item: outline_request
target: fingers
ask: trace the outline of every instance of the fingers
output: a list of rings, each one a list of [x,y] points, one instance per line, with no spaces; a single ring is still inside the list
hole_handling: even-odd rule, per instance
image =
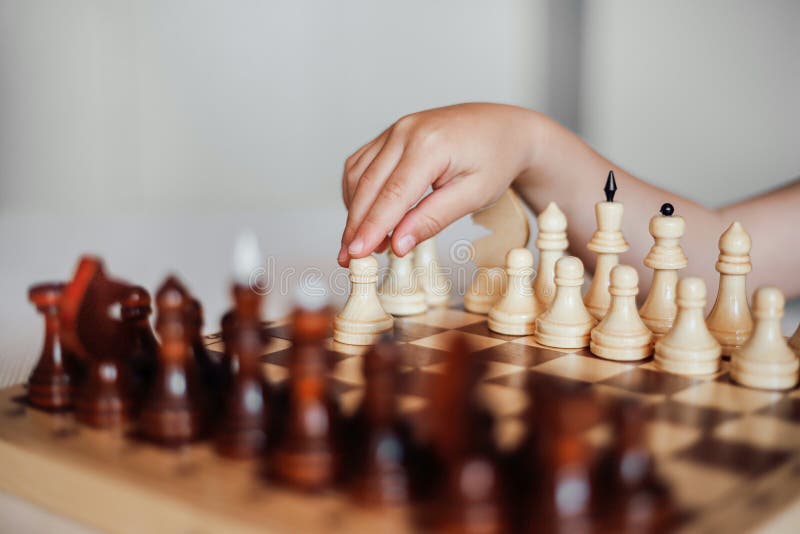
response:
[[[374,139],[360,148],[345,161],[342,183],[342,192],[345,205],[348,208],[357,184],[363,172],[383,147],[389,134],[389,128]]]
[[[360,258],[372,253],[385,237],[391,232],[406,213],[423,195],[429,186],[448,170],[449,160],[432,156],[428,151],[411,148],[404,152],[397,166],[379,190],[365,188],[362,193],[362,184],[368,183],[369,169],[360,183],[351,207],[353,218],[350,222],[350,230],[356,228],[347,251],[350,257]],[[363,210],[364,214],[360,221],[359,218]]]
[[[440,188],[435,190],[405,215],[396,227],[392,237],[392,249],[400,256],[404,255],[414,248],[417,244],[435,235],[457,219],[482,207],[483,200],[487,200],[474,185],[481,181],[471,178],[461,177],[452,180]]]

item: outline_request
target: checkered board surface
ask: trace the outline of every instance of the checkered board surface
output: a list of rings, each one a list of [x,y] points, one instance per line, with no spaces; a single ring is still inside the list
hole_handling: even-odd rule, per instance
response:
[[[395,320],[395,333],[402,356],[402,382],[398,406],[413,421],[425,421],[427,395],[438,374],[443,372],[446,352],[455,336],[466,335],[474,356],[485,361],[487,371],[478,393],[498,417],[497,437],[501,445],[512,445],[526,430],[521,417],[528,403],[526,384],[552,384],[592,390],[599,399],[631,398],[645,405],[647,416],[646,437],[679,506],[682,530],[702,532],[728,528],[740,531],[800,506],[800,390],[780,393],[747,389],[730,382],[725,361],[721,373],[696,379],[659,372],[650,360],[630,364],[599,359],[586,350],[564,351],[539,346],[532,337],[502,336],[488,331],[486,317],[455,309],[435,309],[423,315]],[[238,462],[217,457],[206,442],[173,451],[77,425],[70,414],[47,414],[24,405],[24,389],[20,386],[0,392],[0,488],[101,528],[122,532],[162,531],[169,532],[295,532],[299,531],[406,532],[414,530],[405,510],[374,511],[357,508],[336,491],[306,496],[265,482],[255,461]],[[362,356],[367,349],[327,341],[336,361],[330,383],[345,412],[355,409],[363,393]],[[265,324],[270,338],[262,358],[265,375],[274,383],[287,380],[291,338],[288,320]],[[590,423],[584,431],[589,442],[601,448],[610,438],[610,426],[603,421]],[[207,337],[209,351],[223,351],[218,334]]]

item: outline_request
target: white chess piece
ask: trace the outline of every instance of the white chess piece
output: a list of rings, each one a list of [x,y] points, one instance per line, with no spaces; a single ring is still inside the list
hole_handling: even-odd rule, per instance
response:
[[[465,296],[464,301],[465,309],[471,313],[480,314],[487,314],[492,307],[497,303],[505,292],[507,284],[505,271],[503,267],[478,267],[475,272],[469,290]]]
[[[419,279],[426,298],[427,305],[433,307],[447,306],[450,298],[450,287],[448,282],[443,275],[438,256],[436,241],[434,236],[418,244],[414,251],[414,266],[419,275]]]
[[[751,336],[742,346],[734,350],[731,356],[730,374],[733,380],[748,387],[774,390],[790,389],[798,383],[798,358],[789,346],[782,334],[780,320],[784,312],[785,298],[779,289],[772,287],[762,287],[757,290],[753,298],[753,310],[755,317],[755,325]]]
[[[567,218],[554,201],[550,202],[537,218],[538,234],[535,245],[539,252],[539,261],[533,284],[534,292],[544,309],[548,308],[553,301],[556,289],[554,281],[555,273],[555,266],[558,259],[562,257],[568,246],[567,233]]]
[[[656,341],[669,331],[672,326],[677,310],[675,299],[678,280],[678,270],[686,267],[688,262],[679,242],[685,228],[684,218],[673,214],[673,207],[669,204],[663,204],[660,213],[650,219],[649,230],[654,239],[654,243],[644,261],[644,265],[653,269],[653,276],[651,288],[646,300],[639,311],[641,319],[651,331]]]
[[[738,221],[734,222],[721,236],[719,240],[720,253],[715,268],[720,274],[718,291],[716,301],[706,321],[709,329],[722,346],[722,354],[731,355],[733,350],[743,345],[752,332],[753,322],[748,304],[746,290],[746,276],[752,268],[750,260],[751,238]]]
[[[584,270],[582,262],[577,257],[567,256],[557,260],[555,267],[555,295],[550,307],[537,318],[535,324],[535,340],[542,345],[559,348],[583,348],[589,345],[591,329],[598,323],[586,309],[581,297],[581,289],[584,279]]]
[[[590,351],[600,357],[613,360],[628,361],[644,359],[652,353],[652,333],[644,324],[639,316],[636,306],[635,297],[638,292],[638,276],[636,271],[633,267],[625,265],[617,265],[611,270],[609,291],[611,296],[610,306],[605,316],[591,332]]]
[[[383,309],[392,315],[399,316],[414,315],[423,313],[427,310],[426,297],[419,280],[414,275],[413,250],[402,257],[396,256],[391,249],[388,253],[389,261],[389,268],[378,291],[378,296]]]
[[[621,202],[606,201],[596,203],[595,210],[597,225],[597,229],[587,246],[589,250],[597,253],[597,262],[591,286],[584,299],[588,311],[597,319],[602,319],[610,307],[611,298],[609,292],[610,272],[619,262],[619,255],[629,249],[629,245],[625,240],[621,230],[624,207]]]
[[[369,256],[361,259],[351,259],[349,266],[351,286],[350,294],[344,307],[334,319],[334,340],[343,343],[351,345],[368,345],[373,344],[377,341],[381,334],[392,329],[394,319],[383,310],[377,296],[376,287],[378,272],[378,265],[375,257]]]
[[[788,343],[790,347],[800,358],[800,323],[792,336],[789,340]]]
[[[655,345],[655,365],[668,372],[686,375],[699,375],[712,374],[719,370],[721,349],[720,345],[707,329],[703,313],[706,302],[706,287],[702,279],[691,277],[680,280],[677,287],[677,301],[678,311],[672,327]]]
[[[505,292],[500,299],[489,311],[488,325],[489,329],[495,332],[508,335],[529,335],[533,333],[534,327],[534,321],[541,312],[541,306],[535,297],[530,280],[533,270],[533,257],[530,251],[524,248],[516,248],[509,251],[506,258],[506,266],[507,284]]]

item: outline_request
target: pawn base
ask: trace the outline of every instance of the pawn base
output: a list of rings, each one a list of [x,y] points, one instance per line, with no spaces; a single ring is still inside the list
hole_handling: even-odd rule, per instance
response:
[[[375,344],[383,334],[391,330],[393,326],[393,318],[388,314],[373,321],[356,321],[350,320],[337,316],[334,321],[334,328],[333,337],[335,341],[344,344],[362,346]]]
[[[391,295],[379,294],[379,300],[384,311],[394,316],[406,316],[422,314],[427,310],[426,295],[421,292],[399,295]]]
[[[794,387],[798,381],[798,361],[772,362],[748,361],[734,354],[731,360],[730,375],[735,382],[751,388],[770,390],[786,390]]]
[[[537,342],[541,345],[557,348],[570,349],[576,349],[588,347],[590,343],[590,332],[596,323],[592,321],[576,325],[554,324],[540,319],[536,322],[534,335]]]
[[[605,359],[620,361],[635,361],[647,358],[652,353],[653,349],[652,337],[650,332],[638,333],[623,335],[600,331],[596,327],[591,333],[590,350],[593,354]]]

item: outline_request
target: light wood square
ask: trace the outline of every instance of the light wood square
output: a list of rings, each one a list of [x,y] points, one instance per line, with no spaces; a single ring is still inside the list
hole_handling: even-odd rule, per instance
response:
[[[702,465],[691,461],[671,459],[664,459],[659,465],[659,471],[669,484],[678,503],[688,509],[696,509],[722,499],[729,492],[737,486],[746,482],[744,477],[730,472]]]
[[[680,425],[665,421],[655,421],[647,424],[645,428],[646,441],[650,450],[657,456],[666,456],[688,447],[700,438],[702,433],[701,429],[693,427]]]
[[[720,369],[716,373],[705,375],[691,375],[691,379],[702,380],[713,380],[728,372],[729,362],[723,360],[720,363]],[[639,368],[646,369],[658,372],[664,373],[668,372],[658,367],[654,360],[640,365]],[[688,376],[686,375],[678,375],[681,376]]]
[[[566,353],[574,353],[581,350],[588,350],[588,346],[586,349],[577,349],[573,348],[569,349],[559,348],[546,346],[541,344],[536,341],[535,336],[531,335],[532,336],[528,336],[517,338],[510,342],[515,343],[542,348],[554,351]]]
[[[347,358],[338,362],[335,366],[330,376],[351,384],[362,385],[364,384],[363,370],[363,358],[359,357],[354,357],[352,358]]]
[[[750,412],[768,405],[778,400],[782,394],[774,392],[750,389],[728,383],[709,381],[688,388],[673,395],[672,399],[691,405],[715,408],[733,412]]]
[[[726,440],[744,443],[760,448],[796,449],[800,448],[800,425],[795,424],[772,417],[763,415],[749,415],[741,418],[725,422],[714,429],[714,436]]]
[[[272,383],[279,383],[289,378],[289,372],[288,368],[269,363],[262,363],[262,373],[267,380]]]
[[[592,382],[601,381],[631,369],[636,365],[625,364],[574,354],[569,354],[533,367],[536,371],[551,374],[568,378]]]
[[[464,311],[444,308],[436,308],[428,311],[424,314],[405,318],[406,321],[429,325],[442,328],[453,329],[458,328],[484,320],[485,316],[469,313]]]
[[[617,387],[611,386],[604,384],[596,384],[594,387],[594,391],[601,396],[606,395],[616,398],[625,399],[633,399],[641,402],[642,403],[649,404],[662,401],[666,398],[666,394],[656,394],[640,393],[631,391]]]
[[[450,350],[456,339],[463,336],[467,341],[473,351],[476,351],[506,343],[502,340],[451,330],[416,340],[408,344],[422,346],[446,351]]]
[[[510,388],[495,384],[481,384],[477,390],[477,395],[481,402],[497,416],[503,416],[516,415],[523,411],[528,404],[528,397],[522,390]]]

